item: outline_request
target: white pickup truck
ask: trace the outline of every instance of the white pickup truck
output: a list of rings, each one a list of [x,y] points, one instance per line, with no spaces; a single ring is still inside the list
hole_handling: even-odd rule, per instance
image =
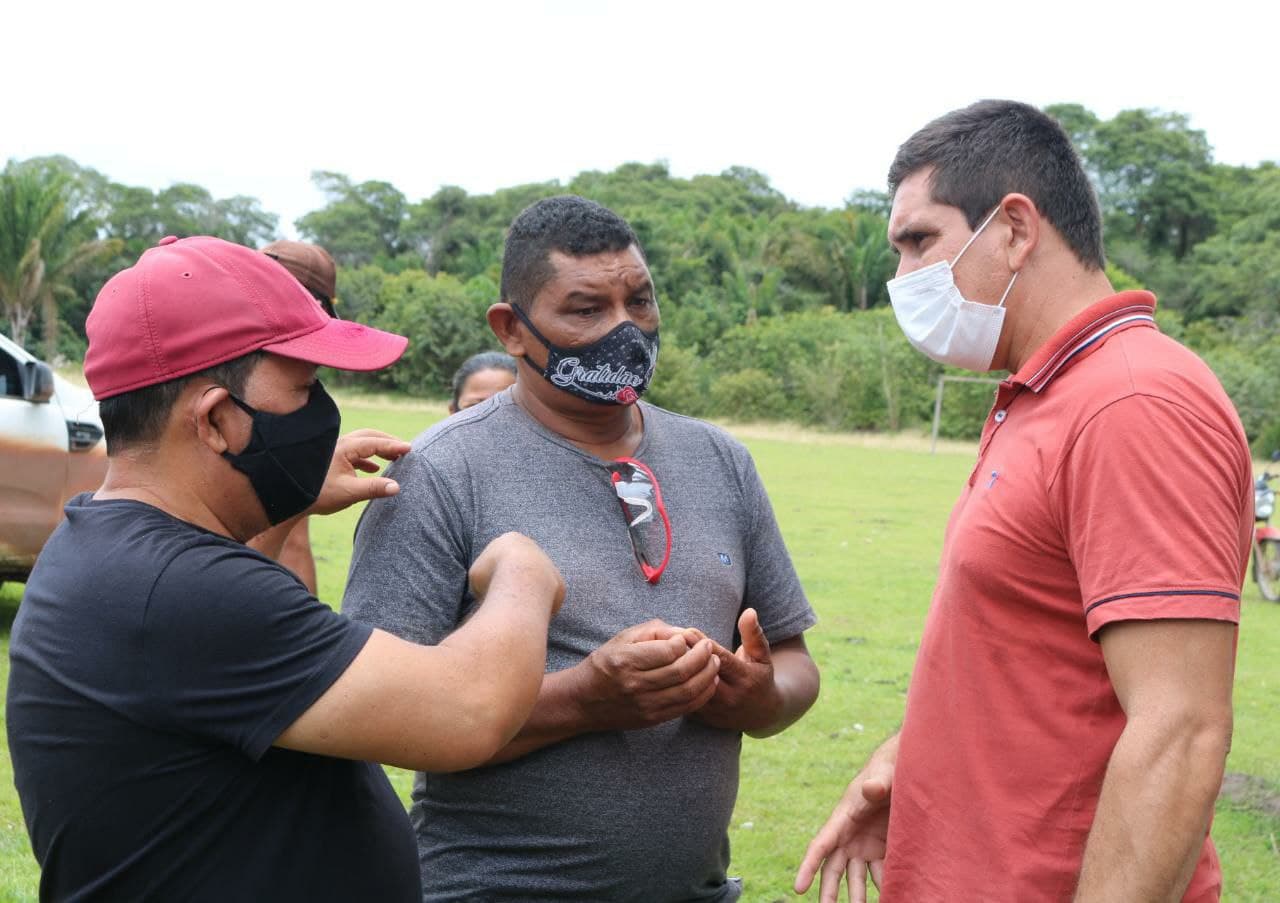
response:
[[[78,492],[96,489],[106,471],[105,443],[97,406],[90,392],[57,376],[49,366],[0,334],[0,580],[25,580],[39,551],[60,520],[65,501]]]

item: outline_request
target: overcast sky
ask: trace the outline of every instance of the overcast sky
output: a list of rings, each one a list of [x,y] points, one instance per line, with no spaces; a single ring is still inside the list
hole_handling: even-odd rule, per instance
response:
[[[317,168],[391,182],[415,201],[450,183],[477,194],[524,182],[571,178],[578,171],[665,159],[676,176],[719,172],[734,164],[758,168],[787,196],[807,205],[838,206],[855,187],[879,188],[897,145],[932,117],[982,97],[1012,97],[1032,103],[1079,102],[1104,117],[1138,106],[1185,112],[1208,136],[1219,162],[1250,164],[1280,157],[1280,104],[1276,99],[1280,4],[1223,0],[1210,4],[1111,2],[880,3],[738,2],[512,2],[396,3],[362,2],[74,3],[22,0],[0,11],[6,37],[0,61],[0,160],[60,152],[121,182],[159,188],[176,181],[196,182],[220,197],[246,193],[280,216],[282,234],[292,234],[292,220],[324,203],[309,178]]]

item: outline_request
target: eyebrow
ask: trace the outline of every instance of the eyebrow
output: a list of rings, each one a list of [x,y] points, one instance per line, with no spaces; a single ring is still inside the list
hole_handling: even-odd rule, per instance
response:
[[[565,299],[570,300],[590,300],[594,301],[607,300],[612,296],[608,291],[574,290],[566,294]],[[646,279],[634,288],[628,288],[630,296],[645,292],[654,293],[655,289],[651,279]]]
[[[901,243],[907,240],[925,235],[932,234],[932,230],[929,227],[913,223],[909,223],[890,234],[889,239],[894,244]]]

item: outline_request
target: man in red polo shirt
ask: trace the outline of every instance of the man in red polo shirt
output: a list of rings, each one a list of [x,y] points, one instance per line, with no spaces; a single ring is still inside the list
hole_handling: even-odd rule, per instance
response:
[[[894,198],[888,237],[902,259],[889,291],[899,323],[916,349],[943,363],[975,370],[1008,370],[984,429],[977,460],[947,525],[938,581],[921,642],[902,729],[871,757],[809,847],[795,883],[801,893],[821,870],[821,899],[833,901],[845,875],[854,900],[865,899],[868,870],[888,903],[967,900],[1210,901],[1220,898],[1221,870],[1208,831],[1232,730],[1231,696],[1239,602],[1252,525],[1251,460],[1242,428],[1229,400],[1205,363],[1154,327],[1154,295],[1140,291],[1116,293],[1106,278],[1097,200],[1066,134],[1052,119],[1024,103],[985,101],[942,116],[902,145],[888,176]]]

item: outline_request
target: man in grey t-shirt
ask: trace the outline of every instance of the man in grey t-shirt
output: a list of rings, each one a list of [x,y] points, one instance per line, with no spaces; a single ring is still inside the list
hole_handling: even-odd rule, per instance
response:
[[[491,537],[516,529],[535,539],[566,577],[568,602],[550,629],[547,673],[532,716],[517,737],[485,767],[451,775],[417,775],[413,804],[426,900],[501,899],[677,901],[737,899],[742,888],[725,874],[729,860],[727,828],[736,796],[741,733],[767,737],[797,720],[817,697],[818,675],[801,635],[815,620],[781,539],[768,499],[747,450],[721,430],[637,401],[656,365],[659,314],[647,265],[635,234],[615,213],[579,197],[539,201],[515,219],[506,242],[501,301],[489,310],[490,327],[521,366],[513,388],[426,431],[391,471],[403,494],[370,504],[359,526],[344,607],[347,613],[420,643],[437,643],[470,614],[466,567]]]

